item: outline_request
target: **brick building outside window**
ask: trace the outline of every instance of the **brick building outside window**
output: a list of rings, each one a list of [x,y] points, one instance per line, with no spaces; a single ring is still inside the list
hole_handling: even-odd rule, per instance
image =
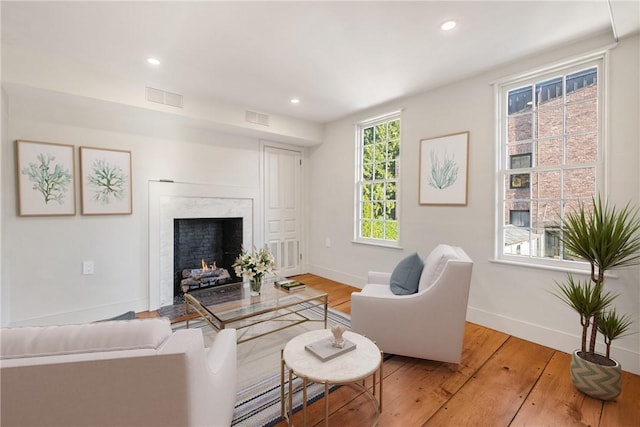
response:
[[[501,152],[499,192],[501,196],[498,215],[498,258],[537,262],[551,260],[571,260],[571,256],[563,251],[559,237],[561,220],[565,213],[577,208],[582,203],[588,203],[599,190],[600,162],[599,155],[602,108],[601,59],[561,70],[551,71],[513,83],[500,85],[500,148]]]

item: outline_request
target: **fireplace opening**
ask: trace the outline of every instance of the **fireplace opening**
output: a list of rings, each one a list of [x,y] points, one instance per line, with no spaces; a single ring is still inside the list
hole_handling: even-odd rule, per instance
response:
[[[235,273],[232,266],[241,251],[243,240],[243,218],[226,218],[174,218],[174,299],[178,302],[182,301],[184,292],[195,289],[216,286],[236,282],[240,280]]]

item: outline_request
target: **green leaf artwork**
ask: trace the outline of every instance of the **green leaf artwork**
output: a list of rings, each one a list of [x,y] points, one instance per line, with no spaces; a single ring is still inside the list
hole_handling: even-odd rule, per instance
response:
[[[33,182],[32,189],[42,194],[45,204],[52,202],[56,202],[63,205],[65,196],[68,191],[72,176],[70,171],[61,165],[54,162],[56,157],[50,154],[41,153],[36,156],[38,162],[30,163],[20,171],[22,174],[27,176],[30,182]]]
[[[442,160],[437,154],[435,150],[430,150],[431,166],[431,175],[428,182],[429,185],[437,189],[444,189],[454,184],[457,180],[459,168],[458,164],[454,161],[454,156],[449,157],[445,150]]]
[[[116,200],[123,200],[128,182],[128,177],[121,167],[110,163],[104,159],[96,159],[92,165],[92,170],[88,177],[88,185],[91,189],[93,193],[93,200],[98,203],[106,206]]]

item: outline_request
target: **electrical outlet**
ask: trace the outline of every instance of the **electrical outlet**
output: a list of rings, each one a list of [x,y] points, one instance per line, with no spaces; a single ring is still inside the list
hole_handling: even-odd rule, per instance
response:
[[[85,275],[93,275],[94,273],[94,262],[92,261],[83,261],[82,268],[82,274]]]
[[[328,248],[332,247],[331,246],[331,239],[328,237],[326,237],[325,240],[325,246]]]

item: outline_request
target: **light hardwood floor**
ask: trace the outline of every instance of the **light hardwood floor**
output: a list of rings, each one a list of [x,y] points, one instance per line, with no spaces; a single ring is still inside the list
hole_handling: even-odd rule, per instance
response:
[[[459,365],[395,356],[384,361],[383,408],[378,425],[382,427],[445,426],[593,426],[630,427],[640,425],[640,376],[624,373],[622,394],[614,402],[604,402],[590,398],[576,390],[569,377],[570,355],[471,323],[467,323],[462,359]],[[330,426],[371,426],[374,412],[371,402],[351,387],[345,386],[330,394]],[[350,314],[350,295],[356,288],[309,274],[296,277],[309,286],[328,291],[330,306]],[[321,399],[308,407],[308,426],[323,426],[324,404]],[[301,416],[298,412],[293,418],[294,425],[301,425]],[[276,427],[286,426],[284,422]]]
[[[640,376],[624,372],[622,393],[614,402],[603,402],[583,395],[572,384],[569,375],[570,355],[471,323],[466,325],[462,360],[459,365],[395,356],[385,360],[383,368],[383,408],[378,425],[382,427],[451,426],[497,427],[504,426],[558,426],[633,427],[640,426]],[[371,426],[375,415],[371,401],[352,388],[345,386],[329,394],[330,426],[348,427]],[[347,314],[351,311],[351,293],[359,289],[310,274],[295,277],[307,285],[328,292],[330,306]],[[320,400],[308,406],[308,426],[324,426],[324,401]],[[299,412],[293,416],[294,425],[302,426],[302,418]],[[157,316],[157,313],[139,313],[139,317]],[[275,427],[284,427],[287,423],[281,422]]]

